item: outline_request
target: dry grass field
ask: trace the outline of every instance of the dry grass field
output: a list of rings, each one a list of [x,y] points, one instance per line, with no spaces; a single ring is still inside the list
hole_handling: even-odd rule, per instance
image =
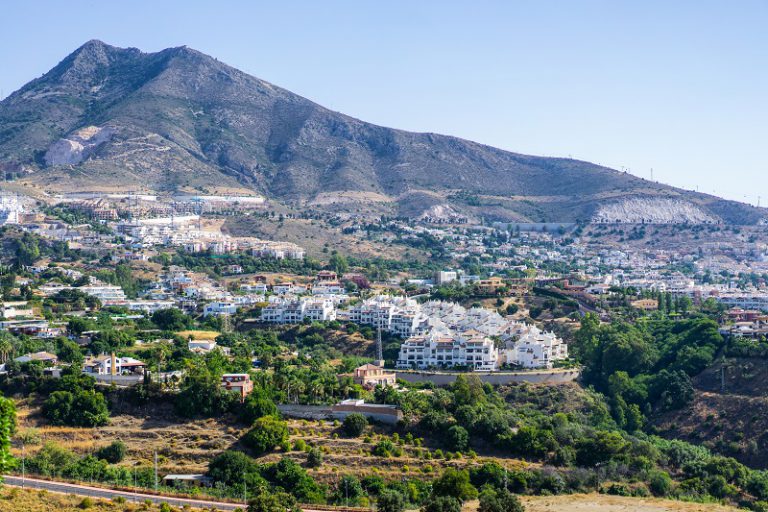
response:
[[[175,334],[185,339],[191,338],[198,341],[206,340],[213,340],[222,333],[217,331],[197,330],[186,330],[184,331],[180,331]]]
[[[591,494],[522,497],[527,512],[736,512],[737,508],[713,504],[693,503],[651,498],[637,498]]]
[[[205,472],[209,461],[220,452],[237,446],[238,440],[248,429],[229,418],[180,421],[171,415],[171,404],[140,411],[125,404],[118,405],[108,425],[95,428],[82,428],[51,426],[40,416],[38,407],[26,400],[18,403],[19,436],[36,439],[34,443],[27,442],[27,456],[31,456],[46,442],[51,441],[84,455],[93,452],[119,438],[127,447],[126,465],[150,466],[156,450],[161,473],[190,473]],[[472,458],[466,456],[449,460],[438,456],[426,448],[404,444],[402,456],[385,458],[373,456],[371,450],[378,440],[388,436],[390,432],[386,427],[370,427],[365,436],[350,439],[337,434],[338,427],[329,421],[288,419],[291,443],[320,447],[324,454],[323,466],[309,471],[319,480],[327,482],[335,481],[341,474],[351,472],[360,477],[375,474],[388,478],[431,478],[445,467],[463,467],[492,459],[484,457]],[[302,464],[306,459],[306,453],[296,449],[286,452],[279,450],[260,458],[261,462],[275,461],[286,455]],[[501,462],[511,468],[525,466],[524,462],[508,459]],[[17,448],[13,454],[20,456]]]
[[[92,499],[90,507],[83,503],[83,498],[78,496],[61,494],[52,492],[29,490],[24,490],[17,488],[5,487],[0,490],[0,512],[80,512],[84,510],[92,510],[102,512],[159,512],[160,505],[125,503],[103,499]],[[175,511],[182,510],[179,508],[171,508]]]
[[[527,512],[736,512],[735,508],[712,504],[691,503],[668,500],[645,498],[633,498],[593,494],[538,497],[521,497]],[[5,487],[0,490],[0,512],[74,512],[84,510],[81,506],[83,498],[76,496],[42,491],[22,490],[17,488]],[[103,512],[159,512],[159,505],[124,503],[94,498],[93,505],[88,509]],[[463,512],[475,512],[478,505],[476,501],[467,503],[463,508]],[[177,507],[172,510],[182,510]]]

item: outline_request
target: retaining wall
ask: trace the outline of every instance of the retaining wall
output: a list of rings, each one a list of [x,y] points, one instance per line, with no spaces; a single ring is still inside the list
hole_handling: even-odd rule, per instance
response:
[[[561,370],[554,369],[552,370],[542,370],[519,372],[437,372],[401,370],[396,371],[396,378],[413,383],[430,382],[440,386],[452,384],[459,375],[477,375],[482,382],[497,385],[526,382],[537,384],[560,384],[576,380],[580,374],[580,370],[576,369]]]

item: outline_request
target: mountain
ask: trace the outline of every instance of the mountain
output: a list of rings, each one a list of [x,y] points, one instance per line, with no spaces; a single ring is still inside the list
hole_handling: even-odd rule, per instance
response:
[[[186,47],[172,48],[155,53],[114,47],[99,41],[88,41],[42,77],[33,80],[0,103],[0,169],[26,183],[56,191],[104,190],[233,192],[258,191],[273,200],[300,207],[341,211],[366,211],[410,216],[429,215],[483,217],[493,220],[560,221],[603,219],[709,222],[755,224],[767,216],[765,210],[739,203],[658,184],[601,166],[578,160],[521,155],[450,136],[408,132],[374,125],[337,113]]]

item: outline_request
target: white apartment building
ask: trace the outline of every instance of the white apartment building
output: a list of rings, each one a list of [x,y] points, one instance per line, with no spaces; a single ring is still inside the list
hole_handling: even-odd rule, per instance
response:
[[[336,319],[336,309],[332,300],[312,297],[290,298],[271,298],[269,303],[261,312],[261,319],[263,322],[283,324],[298,323],[303,322],[305,318],[311,321],[331,321]]]
[[[498,353],[492,340],[476,332],[470,332],[459,334],[452,334],[445,330],[436,329],[428,334],[409,338],[401,345],[396,367],[402,369],[452,368],[458,366],[464,366],[472,368],[476,371],[492,371],[498,368]]]
[[[503,351],[503,359],[505,363],[528,369],[539,368],[551,368],[555,361],[568,359],[567,345],[553,333],[540,331],[534,327],[533,331],[524,335],[511,346]]]
[[[299,260],[305,258],[305,250],[298,245],[286,243],[264,243],[257,246],[252,249],[252,255],[259,257],[266,257],[278,259],[292,259]]]
[[[220,315],[234,315],[237,311],[237,304],[230,302],[212,302],[205,305],[203,312],[203,316]]]
[[[756,292],[757,293],[731,293],[715,296],[716,300],[730,308],[735,307],[746,309],[751,309],[763,311],[768,311],[768,294]]]
[[[311,293],[314,295],[336,295],[345,293],[345,287],[341,284],[337,282],[322,282],[316,284],[312,286]]]
[[[147,314],[151,314],[159,310],[172,308],[175,307],[175,302],[170,300],[130,300],[125,305],[130,311],[139,311]]]
[[[426,321],[426,316],[420,313],[419,306],[415,300],[404,297],[395,297],[383,295],[378,295],[356,305],[349,310],[349,320],[362,325],[369,325],[398,335],[407,337],[419,332],[418,327]]]
[[[268,291],[268,287],[266,283],[245,283],[240,285],[240,290],[247,293],[266,294]]]
[[[280,295],[284,295],[289,294],[298,295],[306,292],[306,288],[307,287],[290,282],[285,283],[277,283],[273,285],[273,293]]]
[[[455,271],[439,271],[435,273],[434,280],[435,285],[440,286],[458,280],[459,274]]]
[[[126,302],[126,297],[124,291],[120,286],[110,285],[90,285],[78,287],[65,286],[56,283],[40,286],[40,291],[47,296],[51,296],[63,290],[77,290],[98,299],[104,304],[114,304]]]

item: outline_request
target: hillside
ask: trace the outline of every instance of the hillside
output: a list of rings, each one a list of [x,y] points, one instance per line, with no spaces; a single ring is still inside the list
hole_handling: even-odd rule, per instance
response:
[[[631,220],[756,223],[767,217],[764,209],[665,186],[583,161],[516,154],[453,137],[427,133],[414,133],[373,125],[330,110],[184,46],[153,53],[113,47],[99,41],[89,41],[52,69],[0,102],[0,167],[7,175],[44,190],[127,190],[229,192],[257,191],[284,203],[334,211],[364,207],[369,212],[415,216],[432,207],[495,220],[560,221],[625,218]]]
[[[739,357],[723,359],[694,378],[695,394],[693,403],[687,408],[664,414],[654,422],[666,437],[684,439],[695,444],[700,444],[733,457],[740,461],[753,467],[768,468],[768,457],[765,452],[768,445],[768,402],[766,385],[768,374],[764,359]],[[722,373],[724,367],[725,371],[724,381]]]

